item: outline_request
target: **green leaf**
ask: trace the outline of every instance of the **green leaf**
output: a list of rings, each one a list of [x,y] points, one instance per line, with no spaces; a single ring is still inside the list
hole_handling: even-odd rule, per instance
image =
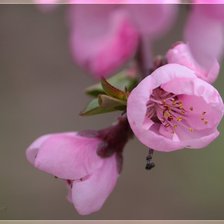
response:
[[[119,110],[125,110],[126,108],[126,102],[112,97],[107,95],[99,95],[98,98],[99,105],[103,108],[109,108]]]
[[[99,114],[110,112],[112,111],[105,108],[100,107],[98,100],[98,98],[95,99],[94,99],[91,101],[90,102],[87,106],[80,114],[82,116],[94,115]]]
[[[108,79],[108,81],[111,85],[120,90],[123,91],[126,89],[130,92],[137,84],[138,82],[136,78],[131,77],[127,75],[125,70]],[[100,94],[105,94],[105,92],[101,84],[102,83],[97,83],[99,84],[96,84],[87,88],[86,91],[87,94],[94,97],[98,96]]]
[[[85,90],[86,94],[93,97],[97,97],[99,94],[103,94],[105,93],[102,87],[101,83],[100,83],[93,85],[89,87]]]
[[[128,95],[126,91],[125,92],[113,86],[103,78],[101,81],[101,86],[102,84],[103,90],[104,90],[107,95],[108,93],[108,95],[121,100],[126,101],[128,97]]]
[[[109,100],[105,100],[105,98],[100,95],[99,97],[92,100],[87,106],[80,114],[82,116],[88,116],[100,114],[107,113],[119,110],[125,110],[126,106],[125,106],[123,101],[119,102],[116,102],[116,99],[110,99],[111,101],[111,103],[109,103]]]

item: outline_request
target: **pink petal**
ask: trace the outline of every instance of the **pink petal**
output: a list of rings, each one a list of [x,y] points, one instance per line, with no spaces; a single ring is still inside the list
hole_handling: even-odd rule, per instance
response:
[[[181,43],[179,43],[176,45],[168,51],[166,55],[169,64],[170,63],[174,63],[178,64],[183,65],[193,70],[199,78],[203,79],[206,81],[211,82],[211,83],[215,81],[218,75],[220,67],[218,62],[215,58],[210,68],[204,68],[200,65],[197,62],[192,55],[189,48],[187,44]]]
[[[175,20],[177,12],[177,5],[155,4],[142,5],[138,4],[136,5],[132,4],[128,4],[124,7],[129,11],[130,17],[130,18],[136,26],[138,30],[141,34],[146,34],[148,35],[150,39],[154,39],[160,36],[169,30],[170,28],[173,24]]]
[[[224,109],[222,100],[217,90],[211,85],[204,81],[200,79],[194,79],[178,78],[167,83],[162,85],[161,87],[168,92],[171,92],[175,94],[180,95],[179,99],[183,102],[183,106],[187,113],[187,117],[182,121],[187,127],[181,127],[181,123],[176,122],[178,126],[176,132],[179,138],[185,145],[185,147],[192,148],[202,148],[206,146],[212,142],[219,134],[217,128],[223,116]],[[189,111],[191,107],[192,111]],[[202,142],[201,139],[205,139]],[[192,128],[192,131],[189,130]]]
[[[109,158],[105,159],[104,158],[104,163],[102,167],[94,172],[87,180],[79,182],[73,184],[72,193],[72,200],[74,205],[78,212],[82,215],[87,215],[94,212],[98,211],[103,205],[105,201],[108,197],[114,188],[116,184],[118,176],[119,176],[117,168],[116,156],[115,155]]]
[[[41,148],[43,144],[48,138],[52,136],[53,135],[46,135],[42,136],[32,143],[27,150],[26,153],[27,160],[33,165],[34,165],[36,157],[38,153],[40,148]]]
[[[127,14],[124,10],[120,9],[114,5],[76,5],[70,8],[70,19],[71,35],[70,40],[72,52],[74,57],[79,64],[94,75],[97,78],[108,76],[113,74],[118,69],[131,57],[132,57],[136,49],[138,41],[138,34],[132,24],[128,19]]]
[[[87,176],[91,174],[102,165],[102,159],[98,156],[96,152],[97,148],[101,141],[95,138],[89,138],[77,135],[77,133],[64,133],[60,134],[56,134],[42,137],[38,139],[28,148],[27,153],[27,157],[30,162],[37,168],[43,171],[63,179],[76,180]]]
[[[195,0],[195,3],[198,4],[205,4],[203,5],[197,6],[201,11],[204,15],[216,20],[220,21],[220,22],[224,23],[224,0]]]
[[[189,126],[196,130],[213,129],[217,126],[222,117],[222,110],[219,105],[221,104],[222,106],[222,102],[220,96],[215,96],[217,94],[215,90],[214,95],[214,97],[210,98],[206,103],[204,96],[188,95],[183,95],[179,97],[180,99],[183,103],[185,109],[189,112],[188,115],[189,119],[187,121]],[[190,108],[192,108],[192,111],[190,111]],[[195,89],[198,87],[194,87]],[[205,115],[202,114],[205,113]],[[214,101],[214,106],[213,104]]]
[[[188,19],[185,29],[185,38],[188,43],[192,53],[194,57],[200,65],[207,69],[211,68],[214,63],[215,59],[219,60],[222,56],[224,51],[224,25],[219,22],[208,17],[203,13],[201,11],[201,7],[204,7],[204,5],[195,5],[193,10]]]

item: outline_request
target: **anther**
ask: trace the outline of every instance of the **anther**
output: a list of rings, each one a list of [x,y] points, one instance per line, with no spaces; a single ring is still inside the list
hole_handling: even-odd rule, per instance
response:
[[[191,105],[190,110],[191,111],[193,111],[193,107]]]
[[[179,126],[176,125],[174,125],[173,128],[175,129]]]

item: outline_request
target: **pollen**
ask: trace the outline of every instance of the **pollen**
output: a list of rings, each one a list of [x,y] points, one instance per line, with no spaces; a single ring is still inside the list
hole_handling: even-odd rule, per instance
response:
[[[167,118],[172,119],[172,116],[169,111],[165,110],[167,111],[164,111],[164,115],[163,115],[165,119],[169,119]]]
[[[146,113],[147,117],[152,119],[152,121],[156,123],[165,127],[167,131],[173,134],[174,134],[179,131],[178,130],[177,128],[183,128],[188,131],[193,132],[194,131],[192,127],[189,127],[187,120],[189,111],[193,111],[194,110],[193,106],[190,105],[188,110],[185,109],[185,106],[183,101],[176,95],[175,94],[164,91],[162,88],[158,87],[157,89],[153,90],[152,94],[150,97],[149,101],[147,103],[147,111]],[[199,118],[203,117],[204,113]],[[203,123],[205,120],[204,118]]]

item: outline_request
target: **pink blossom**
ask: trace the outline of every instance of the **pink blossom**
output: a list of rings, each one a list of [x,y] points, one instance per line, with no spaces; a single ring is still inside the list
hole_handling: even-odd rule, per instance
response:
[[[221,98],[217,90],[211,85],[201,79],[197,78],[195,72],[184,66],[176,64],[167,64],[157,69],[149,76],[142,80],[139,84],[131,93],[128,99],[127,110],[127,114],[130,125],[137,138],[145,145],[155,150],[168,152],[184,148],[203,148],[213,141],[219,134],[217,127],[223,116],[224,106]]]
[[[185,39],[188,44],[195,59],[204,67],[208,70],[214,64],[214,60],[218,59],[219,61],[223,57],[224,49],[224,5],[213,5],[193,5],[193,9],[188,18],[184,33]]]
[[[100,157],[97,152],[103,143],[102,141],[94,135],[90,136],[81,134],[77,132],[72,133],[68,133],[52,134],[43,136],[34,141],[27,150],[26,153],[28,161],[35,167],[40,170],[48,173],[65,181],[69,191],[68,195],[68,199],[80,214],[85,215],[98,211],[102,206],[107,198],[115,187],[119,175],[118,166],[117,155],[113,153],[110,157],[104,158]]]
[[[218,75],[220,68],[218,61],[215,58],[210,68],[204,68],[196,61],[191,53],[189,48],[188,45],[181,42],[179,43],[178,43],[172,48],[167,52],[166,56],[168,63],[174,63],[186,66],[187,67],[194,71],[197,76],[202,79],[206,81],[211,83],[215,81]]]
[[[175,18],[177,6],[173,5],[155,4],[157,5],[132,5],[126,4],[124,5],[75,5],[71,6],[69,14],[70,28],[71,35],[70,40],[72,52],[75,59],[79,64],[95,76],[99,78],[103,76],[105,77],[111,75],[133,56],[136,52],[140,40],[146,39],[151,42],[165,33],[173,23]],[[150,48],[145,50],[150,52]]]
[[[100,77],[110,75],[132,56],[133,56],[138,43],[138,38],[139,36],[136,29],[127,17],[126,11],[120,10],[115,10],[115,5],[75,5],[70,7],[70,40],[72,53],[76,61],[88,71],[96,77]]]

